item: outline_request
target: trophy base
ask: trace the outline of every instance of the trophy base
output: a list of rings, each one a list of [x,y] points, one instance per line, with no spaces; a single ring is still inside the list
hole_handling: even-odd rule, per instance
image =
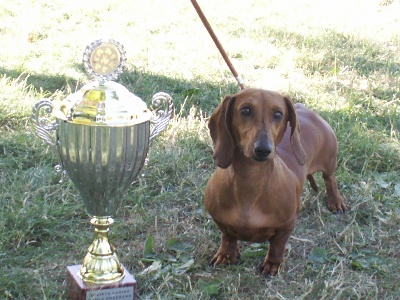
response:
[[[67,266],[67,276],[66,280],[67,286],[67,298],[71,300],[104,300],[108,299],[129,300],[133,300],[137,298],[137,283],[133,276],[124,268],[125,272],[125,276],[120,282],[111,284],[86,284],[78,275],[81,265]]]

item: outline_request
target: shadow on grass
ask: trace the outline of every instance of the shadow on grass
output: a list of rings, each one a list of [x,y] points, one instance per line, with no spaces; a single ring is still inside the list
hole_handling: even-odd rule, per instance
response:
[[[17,79],[22,81],[26,81],[26,86],[31,86],[37,91],[42,91],[46,94],[51,94],[68,86],[75,86],[78,84],[77,80],[64,75],[54,75],[38,74],[34,74],[23,72],[17,69],[6,69],[0,67],[0,73],[12,79]]]
[[[132,92],[143,99],[146,103],[150,104],[151,99],[154,94],[161,91],[168,93],[172,96],[176,111],[183,115],[187,115],[191,107],[195,106],[204,113],[209,115],[212,111],[220,102],[224,95],[238,91],[238,88],[234,82],[230,83],[210,83],[200,78],[193,80],[185,80],[181,78],[173,78],[162,75],[128,69],[121,75],[117,81],[126,87]],[[65,91],[66,93],[72,93],[81,87],[82,83],[75,79],[64,75],[28,74],[15,69],[11,70],[0,67],[0,73],[10,78],[25,81],[27,86],[32,86],[35,90],[51,97],[51,95],[58,91]],[[84,73],[82,66],[76,64],[75,68]]]
[[[287,48],[307,49],[307,57],[304,57],[304,61],[308,59],[308,63],[302,66],[307,68],[312,73],[317,72],[324,73],[335,72],[337,68],[349,68],[354,70],[361,76],[368,76],[376,72],[395,76],[400,74],[400,63],[396,62],[388,56],[388,51],[385,47],[367,40],[344,34],[331,29],[327,30],[323,35],[305,35],[289,31],[282,27],[276,27],[266,26],[262,28],[262,36],[258,30],[251,33],[255,39],[260,36],[267,38],[270,42],[279,46]],[[316,61],[319,53],[324,53],[323,58]]]
[[[348,171],[364,175],[370,172],[387,172],[399,170],[400,158],[399,138],[400,122],[398,105],[400,97],[400,64],[395,54],[390,52],[386,47],[358,37],[341,33],[331,29],[320,35],[310,35],[287,31],[284,27],[272,26],[262,26],[262,35],[259,30],[250,33],[256,39],[262,36],[271,43],[283,48],[301,49],[296,65],[306,74],[312,76],[322,74],[333,77],[340,73],[349,71],[358,80],[366,80],[370,86],[366,89],[358,89],[356,85],[350,83],[346,86],[342,83],[335,82],[335,92],[330,84],[326,85],[325,92],[330,93],[331,91],[348,101],[350,108],[334,111],[323,111],[319,112],[332,126],[339,139],[339,164],[345,164]],[[313,103],[317,99],[308,99]],[[306,99],[300,97],[300,102]]]
[[[382,109],[382,103],[387,103],[400,98],[400,93],[396,81],[400,74],[400,65],[394,57],[388,59],[388,50],[378,44],[330,29],[321,35],[308,35],[288,31],[283,27],[275,27],[267,25],[256,31],[250,31],[250,35],[257,39],[262,36],[278,46],[286,48],[294,47],[302,50],[298,63],[305,73],[313,74],[318,73],[331,75],[346,69],[354,70],[360,78],[367,78],[376,74],[387,77],[391,83],[386,85],[381,84],[367,92],[356,88],[352,85],[346,86],[338,82],[336,87],[339,91],[339,95],[346,98],[351,104],[352,108],[346,111],[325,111],[320,113],[331,122],[341,143],[341,149],[345,156],[350,155],[357,161],[362,157],[377,154],[374,169],[385,169],[400,161],[393,159],[395,153],[398,149],[392,145],[382,143],[385,137],[390,137],[391,132],[400,130],[400,120],[396,116],[399,111],[393,108]],[[187,116],[193,107],[209,116],[225,95],[237,92],[238,88],[234,81],[230,82],[212,83],[201,78],[189,80],[145,72],[130,67],[119,77],[119,82],[141,98],[149,105],[153,94],[160,91],[169,93],[173,99],[175,107],[175,112],[182,116]],[[27,84],[33,86],[35,90],[40,91],[50,95],[59,90],[73,91],[82,84],[75,79],[62,75],[30,74],[22,74],[17,70],[0,69],[0,73],[12,78],[26,79]],[[85,73],[82,64],[74,64],[74,68],[83,74]],[[351,167],[360,172],[362,167],[357,168],[358,162]],[[326,86],[328,92],[331,87]]]
[[[365,171],[365,165],[360,161],[367,157],[374,157],[372,169],[384,171],[399,163],[396,154],[399,150],[391,145],[382,143],[382,135],[390,136],[391,130],[400,130],[400,122],[396,115],[396,110],[384,114],[375,111],[368,98],[370,96],[351,86],[340,86],[340,93],[345,97],[349,96],[355,108],[358,106],[364,108],[345,111],[320,112],[324,117],[331,122],[340,142],[341,155],[355,172]],[[268,27],[264,30],[271,41],[285,47],[307,48],[307,53],[323,50],[325,54],[318,62],[314,63],[307,62],[303,66],[308,72],[334,72],[333,68],[346,67],[353,68],[362,77],[367,77],[375,72],[395,78],[400,71],[400,63],[390,62],[384,59],[385,55],[384,51],[375,44],[368,43],[330,30],[324,36],[308,36],[286,31],[281,28],[272,28]],[[226,83],[211,83],[203,79],[187,80],[132,69],[128,69],[119,77],[119,82],[141,98],[149,105],[153,94],[160,91],[169,93],[173,99],[175,107],[175,112],[182,116],[187,116],[193,106],[204,114],[209,115],[226,94],[238,92],[238,88],[234,82]],[[37,90],[50,95],[59,90],[74,91],[83,84],[73,78],[62,75],[28,74],[21,73],[17,70],[0,69],[0,72],[11,78],[25,80],[27,84]],[[393,86],[386,89],[378,88],[375,93],[381,101],[390,101],[394,98],[400,98],[399,90]],[[73,67],[84,73],[82,65],[77,64]],[[318,49],[322,44],[324,49]],[[312,62],[314,57],[308,57]]]

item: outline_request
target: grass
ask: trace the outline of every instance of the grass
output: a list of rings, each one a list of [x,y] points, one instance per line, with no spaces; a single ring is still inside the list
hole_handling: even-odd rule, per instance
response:
[[[128,61],[126,70],[119,81],[148,102],[156,91],[166,91],[174,97],[175,115],[167,130],[154,141],[149,154],[150,160],[141,177],[128,190],[111,231],[111,240],[116,245],[123,263],[137,279],[140,299],[400,299],[399,219],[400,211],[400,111],[400,36],[399,1],[321,1],[313,0],[291,1],[198,1],[247,86],[268,88],[280,91],[316,110],[332,125],[338,137],[340,151],[337,175],[342,195],[352,209],[344,215],[333,215],[326,210],[324,193],[313,193],[307,186],[303,195],[303,207],[298,224],[287,246],[286,260],[278,276],[266,281],[256,270],[268,245],[242,243],[242,258],[239,265],[210,268],[207,263],[219,246],[219,231],[204,209],[203,194],[206,181],[215,168],[206,120],[225,94],[237,92],[238,88],[189,1],[83,1],[3,0],[0,5],[0,208],[0,299],[65,299],[65,266],[81,263],[93,236],[88,220],[76,189],[68,179],[59,184],[60,176],[52,169],[57,162],[51,151],[36,136],[30,122],[31,106],[43,97],[60,98],[74,91],[87,81],[80,61],[86,45],[100,37],[115,38],[126,47]],[[322,187],[322,179],[317,177],[318,184]]]

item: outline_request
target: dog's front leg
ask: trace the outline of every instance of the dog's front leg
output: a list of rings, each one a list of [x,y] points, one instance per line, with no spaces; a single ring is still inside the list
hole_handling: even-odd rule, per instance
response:
[[[212,259],[209,265],[216,266],[220,264],[236,264],[239,254],[239,249],[237,241],[237,239],[229,238],[226,234],[222,232],[222,239],[221,244],[217,252]]]
[[[270,243],[268,252],[263,263],[259,269],[262,274],[266,276],[275,275],[278,273],[279,268],[284,260],[285,245],[291,234],[295,226],[297,219],[297,215],[295,215],[290,221],[287,225],[278,229],[275,234],[269,241]]]

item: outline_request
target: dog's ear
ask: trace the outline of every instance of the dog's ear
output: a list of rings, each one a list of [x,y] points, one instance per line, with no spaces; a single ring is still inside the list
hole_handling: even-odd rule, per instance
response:
[[[289,115],[289,121],[291,129],[291,135],[290,139],[293,151],[297,160],[300,165],[304,165],[305,163],[305,152],[301,144],[300,139],[300,123],[299,123],[297,115],[296,110],[294,107],[293,101],[288,97],[284,97],[285,102],[287,106]]]
[[[208,126],[213,143],[214,149],[214,153],[213,157],[218,167],[223,168],[227,168],[231,164],[233,157],[234,144],[233,139],[230,128],[231,128],[231,108],[233,103],[235,99],[234,96],[229,95],[224,98],[222,103],[215,109],[210,118]]]

